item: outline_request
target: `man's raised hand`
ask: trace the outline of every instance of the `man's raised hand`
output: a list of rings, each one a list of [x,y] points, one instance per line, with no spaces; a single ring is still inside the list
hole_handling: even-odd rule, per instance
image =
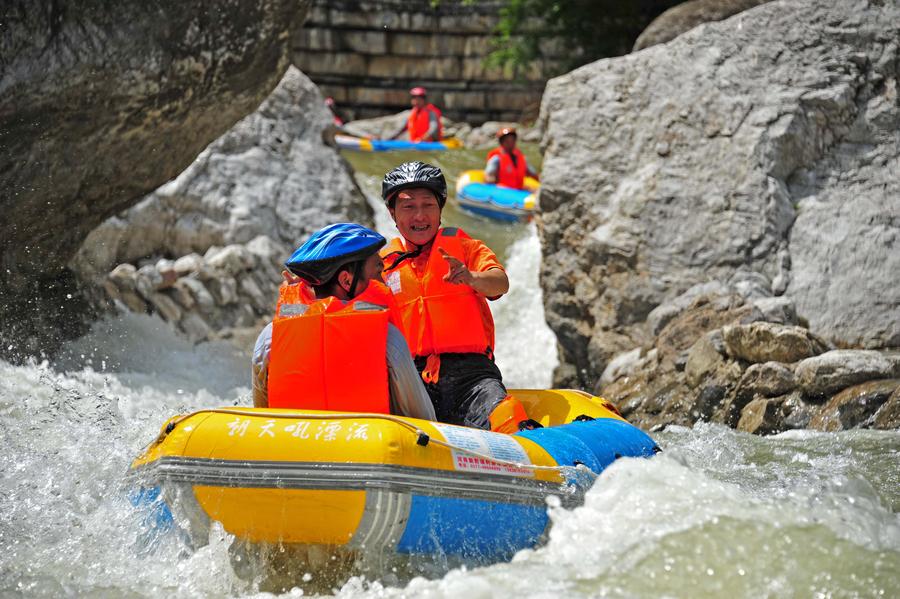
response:
[[[442,257],[449,264],[449,272],[443,278],[443,280],[452,284],[464,284],[472,286],[475,281],[472,273],[460,260],[450,254],[443,248],[438,248]]]

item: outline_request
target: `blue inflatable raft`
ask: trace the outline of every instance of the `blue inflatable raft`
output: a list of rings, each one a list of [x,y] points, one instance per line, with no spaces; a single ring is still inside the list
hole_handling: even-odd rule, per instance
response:
[[[456,201],[462,209],[474,214],[508,222],[528,222],[533,216],[536,209],[536,193],[539,187],[539,181],[527,176],[525,183],[526,189],[514,189],[484,182],[484,170],[469,170],[461,174],[456,183]]]

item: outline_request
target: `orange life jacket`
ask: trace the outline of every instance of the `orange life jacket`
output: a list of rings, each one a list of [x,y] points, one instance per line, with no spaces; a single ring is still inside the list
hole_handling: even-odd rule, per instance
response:
[[[391,292],[380,283],[371,280],[365,291],[347,303],[334,297],[318,300],[306,282],[282,284],[274,319],[268,370],[268,407],[389,413],[390,407],[386,354],[387,326],[391,318]]]
[[[506,187],[517,189],[524,189],[524,181],[527,174],[527,165],[525,157],[518,148],[512,149],[517,161],[514,164],[510,154],[501,148],[495,148],[488,153],[488,162],[495,156],[499,156],[500,160],[499,169],[497,175],[497,184]]]
[[[408,134],[411,141],[431,141],[423,139],[430,126],[430,116],[432,113],[436,116],[438,124],[437,137],[432,141],[440,141],[443,137],[443,132],[441,120],[441,111],[430,103],[421,108],[413,108],[408,118],[407,127]]]
[[[437,248],[441,248],[461,261],[466,262],[461,240],[469,237],[459,228],[444,228],[439,230],[431,249],[424,272],[417,272],[412,265],[412,260],[405,260],[392,270],[385,270],[384,276],[386,283],[393,293],[402,322],[399,327],[404,334],[414,356],[427,356],[444,353],[490,353],[494,346],[494,324],[486,299],[467,285],[446,283],[443,278],[449,271],[449,266]],[[392,254],[406,251],[400,239],[396,238],[381,252],[389,267]]]

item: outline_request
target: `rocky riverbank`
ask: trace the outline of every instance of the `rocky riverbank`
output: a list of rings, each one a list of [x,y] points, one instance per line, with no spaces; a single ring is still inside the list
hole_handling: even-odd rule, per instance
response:
[[[900,270],[900,181],[900,104],[898,100],[900,10],[893,2],[827,3],[801,0],[770,2],[724,21],[702,25],[671,41],[621,58],[596,62],[549,82],[542,105],[545,156],[540,197],[544,259],[542,274],[547,320],[558,336],[562,357],[555,384],[592,389],[620,403],[631,417],[646,426],[711,419],[763,433],[793,427],[895,426],[895,355],[886,350],[900,346],[900,288],[893,281]],[[756,315],[757,303],[790,306],[796,317]],[[789,343],[806,339],[806,354],[784,354],[780,345],[766,347],[768,337]],[[809,387],[842,364],[849,374],[826,388]],[[755,356],[743,350],[759,343]],[[807,416],[789,417],[795,407]],[[874,387],[854,387],[875,379]]]
[[[643,427],[655,431],[669,424],[690,425],[699,420],[716,422],[757,434],[769,434],[800,428],[834,431],[857,427],[891,429],[900,427],[900,351],[840,349],[810,331],[789,298],[770,296],[760,289],[712,282],[692,287],[682,295],[652,310],[647,322],[654,335],[652,344],[615,356],[600,377],[600,394],[617,402],[626,418]]]
[[[207,147],[184,173],[145,198],[139,204],[103,223],[87,237],[72,266],[84,278],[101,284],[108,298],[137,313],[156,313],[196,342],[232,332],[272,315],[283,263],[295,246],[316,229],[336,221],[372,223],[372,211],[337,151],[325,143],[331,120],[320,92],[304,74],[291,66],[275,90],[257,110]]]

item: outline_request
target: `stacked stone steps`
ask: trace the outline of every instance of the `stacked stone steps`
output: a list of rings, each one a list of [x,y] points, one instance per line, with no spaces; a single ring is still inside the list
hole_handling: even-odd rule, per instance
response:
[[[326,2],[315,2],[306,26],[294,35],[295,64],[315,82],[325,94],[334,98],[346,117],[354,119],[367,118],[398,112],[409,106],[408,89],[421,84],[429,89],[431,98],[451,119],[475,123],[491,120],[516,121],[529,114],[535,116],[547,74],[559,69],[561,53],[552,39],[545,42],[544,49],[549,58],[519,71],[487,65],[485,59],[491,50],[491,33],[497,25],[502,2],[461,3],[445,1],[434,7],[430,2],[395,0],[361,2]]]

